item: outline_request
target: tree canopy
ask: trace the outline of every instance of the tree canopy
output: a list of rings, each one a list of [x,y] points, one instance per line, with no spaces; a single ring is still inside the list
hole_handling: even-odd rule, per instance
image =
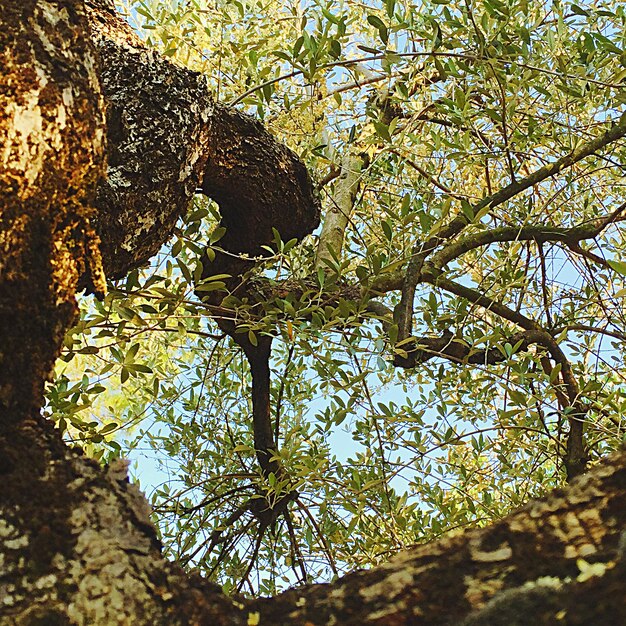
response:
[[[288,175],[292,153],[307,165],[321,212],[303,219],[296,197],[291,216],[267,230],[264,223],[247,223],[233,200],[220,193],[220,173],[203,179],[189,211],[173,226],[173,238],[139,270],[107,272],[115,278],[103,299],[82,298],[80,321],[68,332],[44,410],[72,441],[107,463],[120,454],[137,462],[167,554],[232,591],[271,594],[295,583],[326,581],[348,571],[382,562],[403,548],[432,540],[451,530],[491,523],[521,504],[585,472],[623,440],[626,265],[623,260],[624,170],[626,159],[626,9],[615,2],[582,1],[578,4],[521,0],[386,2],[318,1],[285,4],[277,1],[128,0],[117,7],[144,41],[173,62],[206,75],[215,100],[256,117],[294,152],[281,154]],[[168,138],[156,114],[154,152]],[[224,151],[217,159],[225,170],[232,155]],[[243,181],[241,198],[251,199]]]

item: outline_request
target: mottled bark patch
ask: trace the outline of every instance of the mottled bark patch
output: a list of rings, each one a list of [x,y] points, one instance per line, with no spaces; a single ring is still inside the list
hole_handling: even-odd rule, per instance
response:
[[[258,121],[212,99],[205,77],[175,65],[146,49],[127,25],[115,14],[107,0],[88,2],[91,24],[102,68],[102,83],[107,104],[108,176],[98,191],[97,229],[100,235],[105,269],[108,277],[118,278],[149,260],[171,236],[177,220],[184,214],[197,188],[217,202],[227,231],[220,244],[226,251],[251,255],[264,254],[263,246],[273,243],[273,227],[280,231],[283,240],[303,238],[319,224],[320,206],[307,171],[295,153],[276,141]],[[219,256],[212,263],[205,259],[205,276],[220,273],[238,274],[247,264],[227,262],[234,257]]]
[[[108,176],[99,188],[97,198],[98,216],[95,224],[101,237],[105,270],[109,278],[120,278],[130,270],[146,263],[170,237],[177,221],[186,211],[200,179],[200,172],[207,157],[207,138],[211,128],[210,120],[213,106],[204,77],[168,63],[151,51],[119,46],[110,40],[100,39],[98,49],[102,62],[102,79],[107,105],[107,131],[109,150]]]

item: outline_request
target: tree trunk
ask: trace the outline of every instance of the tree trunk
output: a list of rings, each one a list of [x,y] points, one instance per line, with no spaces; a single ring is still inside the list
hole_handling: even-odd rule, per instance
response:
[[[3,73],[0,94],[2,148],[0,186],[0,624],[170,625],[181,624],[346,624],[597,624],[626,622],[625,598],[626,452],[614,456],[564,490],[530,504],[488,528],[449,536],[399,555],[383,567],[351,574],[334,583],[292,590],[271,599],[247,600],[226,598],[218,588],[163,560],[143,495],[127,481],[124,461],[105,470],[62,442],[57,430],[40,416],[43,387],[76,311],[75,293],[81,284],[97,294],[105,290],[94,224],[102,240],[103,266],[110,276],[119,276],[145,262],[170,236],[176,219],[184,212],[197,185],[220,201],[224,224],[241,223],[241,231],[229,235],[224,248],[256,255],[272,238],[272,225],[291,224],[286,238],[301,238],[316,226],[320,213],[307,172],[292,152],[278,145],[258,123],[211,101],[203,78],[166,62],[142,46],[105,0],[84,4],[82,0],[20,0],[0,7]],[[219,257],[205,265],[205,274],[242,270]],[[104,167],[105,110],[102,93],[107,99],[108,180],[100,182]],[[98,58],[104,61],[99,79]]]
[[[21,419],[40,408],[43,400],[43,385],[57,356],[64,333],[74,319],[76,308],[74,296],[79,277],[83,274],[93,290],[102,292],[104,284],[96,237],[90,222],[94,215],[93,202],[96,185],[103,171],[104,141],[104,113],[94,50],[86,34],[84,8],[79,0],[62,3],[26,1],[22,2],[3,2],[0,8],[0,23],[2,27],[0,112],[1,151],[0,156],[0,408],[4,421]]]

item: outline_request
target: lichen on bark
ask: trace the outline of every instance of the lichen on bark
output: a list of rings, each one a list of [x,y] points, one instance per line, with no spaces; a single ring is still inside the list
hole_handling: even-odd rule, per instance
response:
[[[102,65],[102,83],[107,105],[108,176],[98,190],[97,228],[102,240],[102,253],[108,278],[119,278],[154,255],[171,235],[177,221],[187,209],[196,189],[218,202],[226,233],[219,245],[228,251],[253,255],[264,253],[263,246],[273,243],[273,228],[278,226],[284,239],[302,238],[318,225],[320,209],[308,172],[295,154],[277,141],[258,121],[212,99],[206,77],[173,64],[146,48],[129,27],[115,12],[110,0],[89,0],[90,23]],[[221,254],[212,262],[205,258],[204,276],[226,272],[235,273],[245,265],[230,266]]]

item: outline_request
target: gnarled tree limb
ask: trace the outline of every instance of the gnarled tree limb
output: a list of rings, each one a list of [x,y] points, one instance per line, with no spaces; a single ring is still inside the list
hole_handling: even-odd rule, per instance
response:
[[[331,585],[318,585],[286,592],[274,598],[252,601],[251,608],[259,611],[261,623],[280,623],[285,626],[307,624],[311,626],[341,625],[448,626],[526,625],[530,622],[573,625],[622,623],[626,618],[626,605],[623,600],[623,583],[626,572],[625,538],[626,516],[626,453],[622,452],[577,480],[565,490],[556,492],[544,499],[534,501],[487,528],[448,535],[439,541],[417,547],[399,555],[381,567],[348,575]],[[596,578],[584,567],[595,563]]]

